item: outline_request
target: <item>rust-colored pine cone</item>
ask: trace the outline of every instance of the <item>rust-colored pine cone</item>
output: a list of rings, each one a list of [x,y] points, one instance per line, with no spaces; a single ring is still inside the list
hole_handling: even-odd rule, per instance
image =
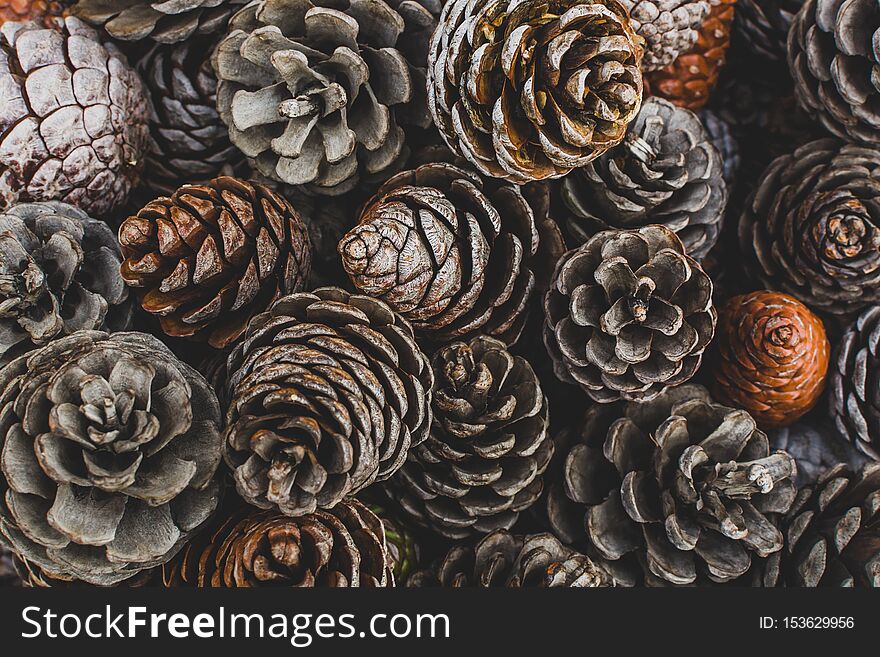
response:
[[[227,347],[243,333],[249,319],[266,308],[278,297],[302,290],[310,272],[311,252],[306,226],[296,209],[286,200],[263,185],[228,177],[219,177],[204,185],[184,185],[171,196],[158,198],[124,221],[119,230],[119,238],[125,258],[121,270],[124,281],[138,290],[143,310],[159,317],[163,331],[170,336],[191,336],[206,340],[217,349]]]
[[[790,425],[809,411],[817,402],[824,388],[829,362],[830,347],[822,321],[803,304],[789,295],[768,291],[760,291],[731,298],[720,311],[715,342],[714,393],[719,402],[748,410],[762,428],[774,428]]]
[[[662,97],[686,109],[699,110],[705,106],[716,83],[720,72],[726,61],[727,50],[730,44],[730,38],[736,0],[712,0],[712,7],[708,17],[699,30],[699,36],[695,45],[690,51],[681,55],[670,65],[662,69],[645,74],[645,94]]]
[[[73,0],[0,0],[0,24],[9,21],[43,21],[49,25],[55,17],[65,15]]]

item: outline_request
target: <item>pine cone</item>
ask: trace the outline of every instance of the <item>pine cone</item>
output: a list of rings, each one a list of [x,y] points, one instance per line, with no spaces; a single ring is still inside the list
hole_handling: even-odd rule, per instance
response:
[[[121,272],[126,284],[137,288],[143,309],[159,317],[164,333],[173,336],[193,336],[203,339],[216,348],[224,348],[239,338],[253,314],[264,311],[279,296],[302,290],[309,274],[311,251],[306,228],[299,214],[286,200],[263,185],[220,176],[205,185],[184,185],[170,197],[160,197],[123,222],[118,232],[124,257]]]
[[[551,5],[541,0],[494,2],[487,0],[450,0],[445,6],[429,50],[428,81],[428,106],[447,144],[472,162],[483,174],[520,183],[564,175],[572,169],[584,165],[622,140],[628,124],[636,117],[642,97],[641,64],[641,40],[634,32],[625,8],[615,0],[559,0]]]
[[[738,48],[759,57],[762,64],[768,60],[785,62],[786,57],[786,43],[789,30],[795,16],[804,3],[804,0],[739,0],[733,25],[733,38]]]
[[[318,510],[311,514],[293,518],[270,511],[241,511],[228,517],[214,530],[189,544],[174,561],[163,566],[163,580],[166,586],[238,588],[267,586],[312,587],[385,587],[394,585],[394,577],[389,566],[385,533],[381,520],[364,505],[355,500],[345,500],[329,511]]]
[[[739,235],[747,271],[765,287],[790,294],[816,311],[846,317],[880,300],[880,206],[876,203],[880,192],[880,164],[875,150],[826,139],[808,143],[791,154],[776,159],[764,173],[740,220]]]
[[[684,246],[672,231],[662,226],[648,226],[637,230],[600,232],[576,250],[569,252],[558,262],[554,284],[545,296],[545,319],[544,342],[554,362],[556,376],[562,381],[578,385],[598,403],[621,399],[644,402],[658,395],[667,387],[681,384],[693,376],[714,333],[717,315],[712,303],[712,283],[698,263],[685,254]]]
[[[0,346],[0,363],[7,362],[22,353],[62,335],[68,335],[82,329],[118,331],[130,328],[132,306],[118,268],[122,260],[115,236],[105,223],[91,218],[82,210],[61,202],[17,204],[0,214]]]
[[[763,429],[791,425],[815,406],[824,390],[829,358],[830,347],[822,321],[805,306],[789,295],[766,291],[758,291],[730,299],[720,310],[712,371],[714,375],[713,395],[719,402],[749,411]]]
[[[57,577],[51,576],[34,563],[17,556],[13,560],[16,573],[21,586],[29,588],[57,588],[82,587],[82,582],[73,577]],[[124,580],[120,585],[126,588],[138,588],[156,584],[159,567],[142,571]]]
[[[92,215],[102,215],[124,204],[130,190],[140,178],[149,134],[148,122],[149,112],[141,81],[120,52],[111,43],[101,44],[95,31],[77,19],[57,19],[55,28],[45,28],[36,23],[5,23],[0,29],[0,209],[19,202],[60,200],[76,205]]]
[[[517,519],[519,513],[533,504],[542,492],[542,475],[553,453],[553,445],[548,436],[548,406],[537,377],[527,360],[508,353],[502,342],[479,335],[468,343],[459,342],[448,345],[437,352],[432,361],[435,380],[433,403],[434,419],[428,440],[413,449],[402,469],[389,483],[389,493],[416,522],[448,538],[458,539],[499,529],[509,529]]]
[[[0,544],[0,588],[21,586],[22,582],[15,568],[13,561],[13,554]]]
[[[406,156],[402,124],[426,127],[430,122],[424,95],[424,70],[428,36],[437,20],[424,5],[416,2],[313,0],[292,5],[284,0],[256,0],[232,18],[228,33],[214,53],[213,62],[218,79],[217,103],[221,118],[228,125],[232,142],[248,156],[262,175],[318,193],[338,195],[349,191],[363,178],[386,176],[397,168]]]
[[[329,508],[376,481],[390,477],[403,463],[409,450],[426,439],[431,420],[430,408],[432,375],[428,360],[416,345],[410,325],[380,300],[350,294],[338,288],[320,288],[311,293],[294,294],[277,300],[266,313],[253,317],[242,340],[229,356],[226,462],[232,468],[238,493],[251,504],[295,516],[310,514],[318,508]]]
[[[699,37],[691,50],[679,56],[671,65],[647,74],[645,82],[646,89],[650,86],[650,94],[664,98],[679,106],[696,111],[705,106],[718,79],[719,73],[725,64],[736,0],[710,0],[711,9],[708,17],[699,28]]]
[[[786,451],[794,458],[797,466],[796,486],[800,488],[815,484],[825,471],[840,463],[844,463],[853,469],[859,470],[867,461],[866,457],[838,435],[833,425],[828,420],[824,408],[810,414],[793,425],[768,432],[771,449]]]
[[[80,580],[99,585],[116,584],[171,558],[186,540],[215,511],[220,493],[216,472],[221,458],[220,410],[215,396],[202,376],[180,361],[160,342],[147,334],[82,331],[55,341],[9,363],[0,373],[1,406],[0,439],[3,455],[0,470],[0,490],[5,496],[0,504],[0,532],[17,553],[40,568],[49,577]]]
[[[651,98],[645,101],[622,143],[591,163],[567,176],[562,183],[562,197],[574,216],[567,225],[573,244],[582,244],[598,231],[610,228],[630,229],[650,224],[662,224],[677,234],[691,257],[701,260],[717,241],[727,197],[721,157],[697,116],[662,99]]]
[[[545,254],[539,254],[540,228],[548,221],[549,193],[540,182],[520,188],[512,184],[487,180],[449,163],[427,164],[392,177],[366,205],[357,226],[348,232],[338,244],[339,255],[353,285],[361,292],[381,299],[414,324],[415,331],[435,342],[443,342],[481,332],[511,344],[519,338],[536,285],[533,268]]]
[[[646,41],[645,51],[641,66],[643,71],[653,71],[669,65],[681,54],[689,51],[697,41],[700,27],[710,12],[710,0],[620,0],[629,13],[633,30]]]
[[[788,35],[788,59],[798,99],[802,106],[829,131],[840,138],[875,146],[880,144],[880,84],[877,71],[880,64],[880,39],[875,35],[880,28],[880,13],[874,0],[853,0],[847,3],[836,0],[807,0],[795,18]]]
[[[8,21],[20,22],[27,21],[42,21],[45,25],[50,26],[55,18],[65,14],[73,0],[0,0],[0,25]]]
[[[713,403],[704,387],[687,385],[668,390],[649,403],[626,405],[624,416],[612,422],[607,433],[583,433],[565,458],[563,478],[566,496],[586,512],[584,524],[589,542],[605,559],[666,583],[683,584],[737,581],[751,569],[753,559],[767,557],[783,548],[783,536],[773,523],[779,515],[787,512],[796,495],[794,460],[784,452],[770,453],[767,438],[748,413]],[[565,521],[550,516],[554,525]]]
[[[185,41],[195,34],[201,35],[215,33],[224,29],[231,15],[247,2],[247,0],[78,0],[73,10],[78,17],[104,29],[111,37],[124,41],[135,41],[148,38],[163,44],[175,44]]]
[[[734,187],[740,167],[740,147],[732,126],[721,116],[714,111],[709,109],[700,110],[698,115],[709,139],[719,152],[722,164],[722,173],[728,193],[728,200]],[[729,203],[725,208],[729,208]]]
[[[472,547],[456,546],[429,569],[414,573],[407,582],[407,587],[554,588],[606,587],[613,585],[607,574],[587,557],[564,546],[552,534],[513,535],[504,530],[496,530],[484,537]]]

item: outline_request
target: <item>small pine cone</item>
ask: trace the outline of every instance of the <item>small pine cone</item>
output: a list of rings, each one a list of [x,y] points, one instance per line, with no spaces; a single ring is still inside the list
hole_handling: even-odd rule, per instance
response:
[[[548,404],[532,367],[525,359],[510,354],[502,342],[479,335],[468,343],[454,343],[439,350],[432,360],[435,380],[433,403],[434,418],[429,438],[411,451],[406,463],[388,485],[389,493],[413,520],[448,538],[459,539],[500,529],[509,529],[516,521],[520,512],[531,506],[540,496],[543,485],[542,475],[553,453],[553,445],[548,435]]]
[[[831,133],[842,139],[859,142],[876,147],[880,142],[880,83],[877,78],[880,65],[880,14],[875,0],[807,0],[795,18],[788,35],[788,59],[799,103]]]
[[[589,164],[573,172],[562,181],[562,197],[573,215],[567,227],[573,245],[582,244],[597,232],[610,228],[630,229],[652,224],[662,224],[677,234],[690,256],[696,259],[702,259],[717,241],[727,199],[722,159],[696,114],[662,99],[650,98],[645,101],[622,143]]]
[[[389,565],[384,527],[381,520],[365,506],[356,500],[344,500],[329,511],[318,510],[310,514],[292,518],[273,511],[241,510],[227,517],[213,531],[207,532],[184,548],[175,560],[163,566],[163,581],[166,587],[248,588],[265,586],[304,587],[394,587],[394,576]]]
[[[80,209],[59,202],[17,204],[0,214],[0,363],[6,362],[32,348],[45,344],[54,338],[81,330],[126,330],[131,325],[132,307],[127,288],[118,272],[122,259],[114,233],[104,222],[93,219]]]
[[[212,60],[218,80],[217,107],[233,141],[262,175],[316,194],[339,195],[351,191],[361,181],[384,177],[400,168],[407,155],[403,125],[429,126],[424,81],[428,38],[437,22],[429,7],[437,9],[436,2],[381,0],[306,0],[292,4],[287,0],[254,0],[232,18],[228,32],[215,51]]]
[[[645,84],[646,88],[650,87],[650,94],[664,98],[679,106],[696,111],[704,107],[709,100],[721,70],[726,62],[726,56],[730,41],[730,35],[736,0],[711,0],[711,10],[708,17],[699,28],[699,36],[695,45],[690,51],[679,56],[671,65],[659,70],[646,74]]]
[[[790,425],[799,419],[816,405],[824,389],[829,360],[830,346],[821,320],[804,305],[789,295],[767,291],[758,291],[730,299],[720,310],[716,338],[714,342],[714,379],[713,394],[719,402],[749,411],[761,427],[766,429]]]
[[[514,535],[505,530],[496,530],[484,537],[473,546],[454,546],[445,555],[428,569],[414,573],[405,584],[409,587],[494,588],[580,588],[613,586],[610,577],[588,557],[564,546],[552,534]]]
[[[202,376],[178,360],[159,340],[142,333],[80,331],[58,339],[13,361],[0,371],[0,405],[4,410],[0,424],[0,445],[4,456],[0,464],[0,532],[16,553],[39,568],[47,577],[63,580],[77,579],[96,585],[115,585],[170,559],[216,509],[220,493],[218,469],[221,459],[220,409],[216,397]]]
[[[293,516],[311,514],[318,508],[329,508],[378,480],[386,479],[401,467],[410,449],[425,440],[431,421],[432,372],[427,358],[415,343],[410,325],[380,300],[350,294],[339,288],[319,288],[313,292],[289,295],[276,301],[267,312],[253,317],[242,340],[229,356],[226,462],[233,471],[237,492],[251,504]]]
[[[163,44],[174,44],[183,42],[193,36],[215,33],[225,28],[232,14],[249,0],[78,0],[72,13],[94,25],[102,28],[115,39],[123,41],[135,41],[148,38]]]
[[[723,175],[729,198],[734,188],[740,166],[740,147],[732,126],[722,117],[714,111],[709,109],[703,109],[698,114],[709,139],[718,151],[721,157]]]
[[[7,548],[0,544],[0,588],[13,587],[22,586],[22,581],[16,569],[13,559],[14,555]]]
[[[43,22],[46,26],[51,26],[55,18],[65,15],[72,0],[0,0],[0,25],[8,21],[22,22],[27,21]]]
[[[805,0],[738,0],[736,15],[733,25],[733,40],[738,50],[757,55],[762,63],[768,60],[775,62],[786,62],[786,43],[789,30],[795,16],[803,5]]]
[[[620,0],[629,13],[633,30],[645,40],[645,51],[641,66],[643,71],[653,71],[669,65],[681,54],[689,51],[697,41],[700,27],[710,12],[710,0]]]
[[[143,310],[159,317],[163,332],[171,336],[192,336],[203,339],[216,348],[225,348],[239,338],[253,315],[264,310],[278,297],[302,290],[310,271],[311,250],[306,227],[296,209],[286,200],[261,184],[220,176],[205,185],[184,185],[170,197],[160,197],[123,222],[119,230],[119,239],[125,259],[120,270],[125,283],[137,289]]]
[[[486,179],[449,163],[428,164],[392,177],[365,206],[358,224],[344,236],[337,246],[345,269],[357,290],[383,300],[412,323],[416,331],[433,342],[443,342],[483,332],[512,345],[520,336],[536,286],[534,266],[541,266],[540,233],[548,220],[549,192],[540,182],[522,187]]]
[[[625,8],[615,0],[560,0],[552,5],[540,0],[492,2],[488,0],[450,0],[445,6],[429,50],[428,79],[428,105],[447,145],[471,161],[481,173],[519,183],[561,176],[585,164],[622,140],[629,123],[634,119],[642,99],[641,40],[634,32]]]
[[[794,482],[799,489],[816,483],[825,471],[840,463],[844,463],[855,470],[859,469],[869,460],[852,445],[839,436],[833,425],[829,422],[823,407],[790,426],[780,428],[768,432],[771,449],[786,451],[794,458],[797,466],[797,476]]]
[[[877,202],[880,191],[880,164],[875,150],[825,139],[808,143],[791,154],[777,158],[763,174],[740,220],[739,235],[746,271],[764,287],[785,292],[818,312],[847,318],[880,299],[880,206]]]
[[[18,202],[61,200],[78,206],[90,214],[100,216],[122,206],[140,177],[149,138],[149,109],[142,82],[117,48],[110,43],[102,43],[93,29],[74,17],[56,20],[52,29],[36,23],[4,23],[0,29],[0,210]]]
[[[712,282],[699,264],[686,254],[680,239],[664,226],[648,226],[637,230],[600,232],[577,249],[568,252],[558,263],[554,283],[545,296],[544,342],[554,362],[554,370],[559,380],[578,385],[595,401],[604,403],[618,400],[647,401],[661,393],[666,387],[678,385],[690,379],[698,369],[703,352],[714,334],[717,314],[712,302]]]

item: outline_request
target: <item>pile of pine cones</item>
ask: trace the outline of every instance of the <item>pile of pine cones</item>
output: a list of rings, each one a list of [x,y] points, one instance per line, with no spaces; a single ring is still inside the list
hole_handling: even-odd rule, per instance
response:
[[[0,0],[0,582],[7,585],[324,586],[580,587],[742,584],[758,586],[880,586],[880,10],[873,0],[165,0]]]

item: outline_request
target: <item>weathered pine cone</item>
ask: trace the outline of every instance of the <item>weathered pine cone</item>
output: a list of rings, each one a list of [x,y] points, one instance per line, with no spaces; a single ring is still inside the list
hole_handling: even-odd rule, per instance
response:
[[[224,29],[232,13],[245,4],[248,0],[78,0],[73,11],[78,17],[104,29],[111,37],[124,41],[133,41],[149,38],[162,44],[175,44],[185,41],[194,35],[215,33]]]
[[[239,338],[253,315],[264,310],[278,297],[302,290],[310,271],[311,250],[306,227],[296,209],[282,197],[263,185],[223,176],[203,185],[184,185],[170,197],[159,197],[123,222],[118,231],[124,257],[121,271],[124,282],[137,289],[143,309],[159,318],[163,331],[170,336],[192,336],[203,339],[216,348],[225,348]]]
[[[123,205],[131,189],[139,180],[149,137],[149,109],[141,81],[120,52],[110,43],[102,43],[93,29],[74,17],[57,19],[54,29],[35,23],[4,23],[0,29],[0,209],[19,202],[60,200],[75,205],[97,217]]]
[[[41,21],[47,25],[51,25],[55,18],[64,15],[73,0],[0,0],[0,24],[10,21],[20,22],[27,21]]]
[[[114,233],[105,223],[91,218],[82,210],[61,202],[20,203],[0,213],[0,364],[38,345],[43,345],[57,337],[85,329],[118,331],[130,328],[132,308],[127,289],[119,273],[122,259]]]
[[[641,66],[643,71],[651,71],[670,65],[681,54],[689,51],[696,42],[699,35],[699,29],[710,12],[710,0],[620,0],[628,11],[633,29],[637,34],[645,39],[645,51]]]
[[[712,282],[698,263],[686,254],[680,239],[668,228],[652,225],[637,230],[600,232],[580,247],[567,253],[558,263],[554,283],[545,296],[544,342],[554,362],[554,370],[559,380],[578,385],[598,403],[618,400],[647,401],[661,393],[666,387],[678,385],[690,379],[698,369],[703,352],[714,334],[717,314],[712,302]]]
[[[381,299],[411,322],[418,333],[433,342],[442,342],[481,332],[511,344],[520,337],[536,286],[534,267],[544,253],[539,254],[540,234],[548,218],[549,194],[540,182],[522,187],[484,179],[452,164],[436,163],[398,174],[385,183],[362,211],[359,223],[340,240],[337,248],[345,269],[354,286],[363,293]]]
[[[313,0],[291,4],[284,0],[256,0],[235,15],[229,24],[229,32],[214,52],[213,63],[218,79],[217,107],[230,132],[232,142],[249,157],[260,174],[290,185],[304,186],[309,192],[335,195],[350,191],[363,178],[376,178],[395,170],[406,156],[403,125],[429,126],[430,120],[425,100],[424,69],[429,35],[437,21],[428,8],[434,3],[345,0]]]
[[[807,0],[795,18],[788,35],[788,59],[798,99],[802,106],[829,131],[840,138],[877,146],[880,142],[880,81],[877,76],[880,65],[880,40],[876,37],[880,26],[880,13],[872,0]]]
[[[713,349],[713,395],[719,402],[749,411],[763,429],[789,425],[798,420],[816,405],[824,389],[830,354],[830,347],[822,321],[805,306],[789,295],[767,291],[758,291],[730,299],[720,310],[716,336]]]
[[[405,584],[410,587],[548,588],[562,587],[571,588],[602,587],[613,586],[610,577],[589,558],[563,545],[552,534],[513,535],[505,530],[497,530],[480,539],[474,546],[455,546],[428,569],[414,573]]]
[[[196,539],[182,550],[176,559],[163,566],[163,582],[168,587],[194,587],[237,588],[270,586],[303,587],[386,587],[394,585],[394,578],[388,562],[385,532],[381,520],[365,506],[356,500],[344,500],[329,511],[319,510],[304,516],[293,518],[271,511],[240,511],[229,516],[215,529]]]
[[[251,504],[293,516],[311,514],[318,508],[329,508],[376,481],[388,478],[402,465],[410,449],[425,440],[431,421],[432,372],[427,358],[415,343],[410,325],[381,301],[335,288],[319,288],[313,292],[289,295],[276,301],[267,312],[253,317],[242,340],[229,356],[226,462],[233,471],[237,492]]]
[[[414,521],[445,537],[459,539],[512,526],[521,512],[537,500],[543,488],[542,475],[553,453],[553,444],[548,435],[548,405],[532,366],[522,357],[511,355],[500,341],[480,336],[467,343],[453,343],[439,350],[432,360],[435,382],[433,401],[434,418],[428,439],[410,451],[407,461],[388,485],[389,493]]]
[[[600,230],[611,228],[629,229],[651,224],[662,224],[677,234],[690,257],[702,259],[717,241],[727,200],[722,159],[696,114],[662,99],[650,98],[645,101],[622,143],[589,164],[571,173],[562,182],[562,196],[572,215],[566,227],[574,245],[583,243]]]
[[[82,331],[59,339],[11,362],[0,371],[0,446],[4,455],[0,464],[0,533],[16,553],[39,567],[49,577],[80,580],[99,585],[114,585],[168,560],[210,516],[218,504],[220,485],[216,472],[221,459],[220,411],[216,397],[202,376],[178,360],[162,343],[147,334]]]
[[[762,60],[785,61],[787,48],[786,43],[789,30],[795,16],[804,3],[804,0],[738,0],[735,20],[733,24],[733,39],[736,47],[756,55]]]
[[[746,271],[766,288],[786,292],[817,312],[847,317],[880,300],[880,163],[875,150],[827,139],[810,142],[788,155],[777,158],[764,173],[740,220],[739,235]]]
[[[787,451],[795,460],[797,468],[795,483],[798,489],[815,484],[826,471],[838,464],[844,463],[854,470],[860,469],[867,461],[867,457],[838,435],[835,428],[826,415],[826,410],[822,408],[808,415],[792,425],[768,431],[771,449]]]
[[[712,401],[704,388],[690,384],[670,389],[649,403],[627,404],[623,417],[614,418],[607,431],[583,432],[564,460],[563,482],[566,495],[585,515],[583,523],[590,546],[617,568],[627,569],[659,582],[678,585],[730,582],[746,575],[757,558],[765,558],[783,548],[783,535],[773,522],[789,509],[796,495],[794,459],[784,452],[770,453],[767,436],[757,428],[754,419],[745,411],[728,408]],[[571,520],[553,515],[551,507],[551,525],[565,527]],[[596,430],[602,423],[583,425]]]
[[[450,0],[445,6],[429,50],[428,81],[428,106],[447,144],[472,162],[484,174],[518,183],[561,176],[572,169],[584,165],[622,140],[628,124],[637,114],[642,96],[641,64],[642,49],[624,7],[615,0],[509,0],[505,2]]]

